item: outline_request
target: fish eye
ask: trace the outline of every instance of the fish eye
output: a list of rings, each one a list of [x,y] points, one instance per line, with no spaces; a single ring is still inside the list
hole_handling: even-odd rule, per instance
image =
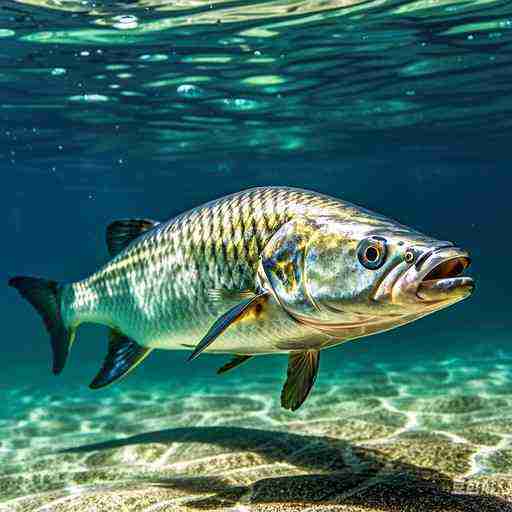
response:
[[[374,270],[382,266],[386,257],[386,244],[384,239],[380,238],[376,239],[371,238],[360,241],[357,252],[359,261],[366,268]]]
[[[409,249],[405,252],[405,259],[406,263],[412,264],[414,261],[416,256],[413,250]]]
[[[378,260],[379,254],[379,253],[378,249],[372,246],[368,247],[365,252],[365,256],[366,260],[370,262],[374,262]]]

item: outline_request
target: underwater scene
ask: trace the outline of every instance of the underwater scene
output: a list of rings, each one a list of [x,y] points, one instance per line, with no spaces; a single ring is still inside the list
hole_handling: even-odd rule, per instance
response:
[[[511,278],[512,3],[493,0],[0,0],[0,153],[4,179],[0,194],[5,219],[0,271],[2,321],[0,388],[0,512],[207,511],[474,512],[512,511],[512,323]]]

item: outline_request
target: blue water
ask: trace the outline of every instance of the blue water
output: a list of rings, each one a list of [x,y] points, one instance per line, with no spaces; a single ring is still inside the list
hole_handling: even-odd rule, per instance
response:
[[[501,1],[223,2],[3,0],[0,4],[0,155],[4,171],[0,199],[5,218],[0,271],[3,328],[0,421],[0,510],[86,510],[93,505],[104,511],[124,503],[128,510],[165,510],[166,506],[219,509],[225,506],[339,504],[371,510],[393,510],[393,503],[409,504],[396,479],[405,474],[412,497],[424,491],[427,507],[443,502],[448,510],[512,510],[512,367],[510,144],[512,133],[512,6]],[[441,240],[450,240],[471,251],[476,290],[470,299],[407,326],[327,351],[311,398],[296,415],[279,409],[279,393],[287,369],[284,356],[259,358],[223,378],[214,374],[225,358],[206,355],[188,364],[183,353],[157,351],[120,384],[94,393],[86,387],[103,362],[107,340],[103,327],[82,326],[62,377],[51,376],[50,347],[39,318],[6,283],[11,275],[38,275],[64,282],[85,277],[106,261],[105,228],[115,218],[143,217],[165,220],[206,201],[255,185],[289,185],[331,194],[386,215]],[[367,479],[360,467],[392,466],[401,461],[389,478],[375,470]],[[316,463],[314,447],[345,443]],[[376,475],[383,478],[387,491],[374,487]],[[294,456],[304,442],[307,456]],[[449,487],[424,483],[451,481]]]

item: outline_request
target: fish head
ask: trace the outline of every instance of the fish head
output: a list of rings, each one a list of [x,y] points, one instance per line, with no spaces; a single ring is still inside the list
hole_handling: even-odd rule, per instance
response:
[[[361,335],[398,326],[453,304],[469,296],[475,287],[472,278],[461,275],[470,265],[470,255],[450,242],[435,240],[392,221],[378,217],[366,216],[361,219],[339,219],[335,217],[326,217],[289,224],[284,231],[276,234],[260,267],[260,283],[268,288],[289,314],[299,321],[335,336],[344,335],[351,332]]]

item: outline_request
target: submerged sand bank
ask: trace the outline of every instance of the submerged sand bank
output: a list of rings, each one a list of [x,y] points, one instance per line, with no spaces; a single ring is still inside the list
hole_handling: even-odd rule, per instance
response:
[[[129,379],[107,395],[83,391],[72,396],[50,395],[36,386],[7,390],[7,409],[12,413],[0,420],[0,511],[16,512],[38,510],[64,511],[271,510],[337,510],[345,512],[398,511],[512,511],[512,377],[505,360],[477,361],[447,360],[400,370],[385,366],[368,369],[353,367],[347,372],[323,372],[313,395],[298,413],[290,413],[278,407],[280,376],[260,374],[252,381],[234,373],[221,379],[209,376],[181,387],[171,380],[141,383],[140,379]]]

